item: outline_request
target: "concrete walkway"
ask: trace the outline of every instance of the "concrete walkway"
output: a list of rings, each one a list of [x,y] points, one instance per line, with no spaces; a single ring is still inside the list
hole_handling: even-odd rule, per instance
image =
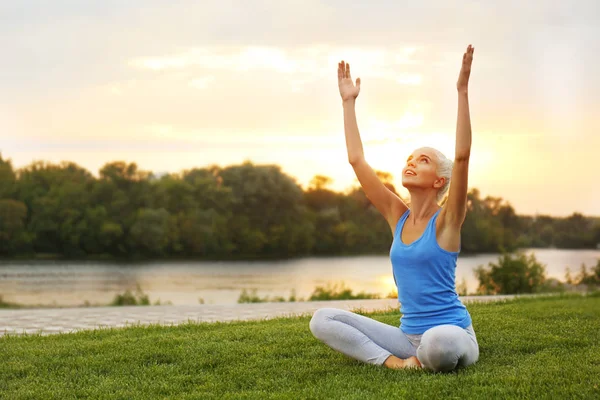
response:
[[[330,307],[343,309],[367,311],[397,309],[399,304],[396,299],[380,299],[376,300],[356,300],[282,303],[266,303],[215,305],[147,306],[134,306],[44,309],[18,309],[0,310],[0,336],[8,334],[42,334],[65,333],[107,327],[122,327],[140,324],[145,325],[151,324],[174,325],[190,321],[197,322],[207,322],[267,319],[271,318],[311,314],[316,310],[323,307]],[[513,294],[502,296],[466,296],[461,298],[463,303],[496,301],[515,297]]]

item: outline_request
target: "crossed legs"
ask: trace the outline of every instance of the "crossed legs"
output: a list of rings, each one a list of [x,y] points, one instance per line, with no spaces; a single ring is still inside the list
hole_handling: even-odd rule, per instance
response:
[[[466,366],[477,362],[479,351],[474,331],[471,327],[465,329],[451,325],[441,325],[430,329],[421,336],[413,335],[408,336],[398,328],[348,311],[331,308],[322,308],[315,312],[310,322],[310,328],[313,335],[333,349],[355,359],[372,364],[400,367],[405,366],[419,366],[412,357],[416,357],[423,368],[430,369],[434,371],[449,371],[459,366]]]

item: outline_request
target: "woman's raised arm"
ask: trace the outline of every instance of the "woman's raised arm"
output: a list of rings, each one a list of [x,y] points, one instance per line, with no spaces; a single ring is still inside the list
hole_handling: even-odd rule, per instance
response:
[[[350,70],[350,65],[342,61],[338,65],[338,85],[342,99],[344,118],[344,126],[348,159],[367,197],[384,217],[388,222],[393,234],[397,222],[400,217],[408,208],[404,202],[394,193],[385,186],[378,177],[370,165],[366,162],[363,149],[356,118],[355,107],[355,101],[360,91],[360,78],[356,78],[356,86],[352,81]]]
[[[457,83],[458,101],[458,106],[456,136],[455,159],[449,189],[448,200],[444,206],[445,210],[444,221],[456,228],[460,229],[466,216],[467,202],[468,178],[468,169],[471,147],[471,128],[468,97],[468,86],[474,49],[470,44],[463,56],[461,69]]]

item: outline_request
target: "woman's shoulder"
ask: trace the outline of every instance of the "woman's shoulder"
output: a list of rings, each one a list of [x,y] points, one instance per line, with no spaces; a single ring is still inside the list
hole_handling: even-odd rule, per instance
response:
[[[439,248],[444,251],[452,254],[456,254],[460,252],[461,242],[460,237],[461,227],[457,227],[453,224],[448,224],[445,220],[445,210],[442,206],[437,212],[437,215],[434,216],[435,220],[434,226],[436,235],[436,243]]]
[[[406,218],[410,211],[410,207],[404,206],[406,207],[399,207],[395,209],[392,213],[388,222],[390,226],[393,235],[396,236],[401,221]]]

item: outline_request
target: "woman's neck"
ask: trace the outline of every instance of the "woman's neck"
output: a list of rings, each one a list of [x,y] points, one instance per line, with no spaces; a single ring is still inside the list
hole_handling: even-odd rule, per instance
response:
[[[414,192],[416,193],[411,192],[411,202],[409,220],[414,224],[424,221],[428,221],[431,217],[433,215],[437,212],[440,207],[437,203],[436,198],[431,196],[424,193]]]

